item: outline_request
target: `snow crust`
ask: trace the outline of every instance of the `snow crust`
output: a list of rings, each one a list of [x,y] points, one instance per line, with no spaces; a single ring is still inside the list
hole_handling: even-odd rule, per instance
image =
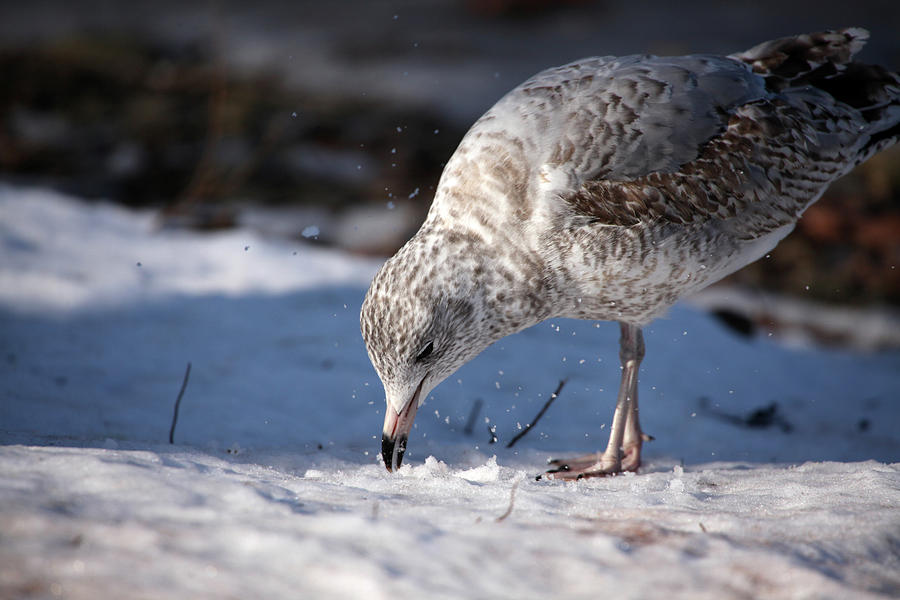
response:
[[[213,234],[158,230],[154,216],[104,204],[88,204],[44,190],[0,187],[0,597],[133,598],[396,598],[682,597],[689,598],[882,598],[900,595],[900,354],[858,354],[737,339],[698,310],[681,306],[646,330],[647,356],[641,372],[642,424],[653,436],[641,474],[571,483],[534,481],[547,457],[593,451],[604,445],[618,382],[617,326],[555,319],[500,342],[435,390],[417,417],[405,463],[396,475],[385,472],[378,455],[384,396],[358,333],[358,307],[377,263],[297,243],[267,239],[246,229]],[[529,422],[564,376],[569,381],[542,421],[511,450],[504,444]],[[166,444],[175,399],[188,361],[193,364],[172,445]],[[483,401],[470,436],[463,431],[477,398]],[[489,426],[494,426],[500,443],[489,444]]]

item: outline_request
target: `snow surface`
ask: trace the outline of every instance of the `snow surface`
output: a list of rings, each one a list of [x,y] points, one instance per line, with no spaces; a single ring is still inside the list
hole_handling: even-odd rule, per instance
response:
[[[133,598],[394,598],[682,597],[687,598],[874,598],[900,595],[900,353],[857,354],[780,346],[769,339],[738,339],[696,309],[680,307],[645,331],[648,352],[641,373],[642,423],[657,439],[648,445],[642,473],[573,483],[534,481],[546,458],[603,447],[618,380],[617,326],[555,319],[499,342],[439,387],[419,413],[404,465],[396,475],[385,472],[378,456],[384,397],[358,334],[358,306],[377,264],[304,244],[268,239],[246,228],[213,234],[158,229],[154,214],[82,202],[43,190],[0,186],[0,597]],[[511,450],[504,444],[529,422],[564,376],[569,382],[541,422]],[[188,361],[192,366],[173,445],[166,444],[174,403]],[[769,427],[746,427],[746,417],[776,404]],[[472,435],[463,432],[477,398],[483,401]],[[489,445],[488,426],[494,426],[501,442]]]

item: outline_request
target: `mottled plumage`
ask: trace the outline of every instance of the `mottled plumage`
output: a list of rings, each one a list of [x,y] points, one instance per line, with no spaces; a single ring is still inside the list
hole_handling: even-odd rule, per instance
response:
[[[900,137],[900,78],[880,67],[850,62],[869,34],[853,28],[775,40],[731,56],[695,55],[679,57],[638,56],[590,58],[542,72],[511,91],[473,125],[446,166],[426,220],[419,231],[377,274],[362,306],[361,329],[371,359],[385,387],[387,405],[382,452],[389,470],[399,465],[415,411],[433,387],[496,340],[553,316],[615,321],[622,323],[623,380],[607,452],[557,464],[555,477],[605,474],[639,466],[642,438],[637,417],[636,371],[644,352],[640,328],[670,307],[678,298],[702,288],[764,255],[789,233],[804,210],[836,179]]]

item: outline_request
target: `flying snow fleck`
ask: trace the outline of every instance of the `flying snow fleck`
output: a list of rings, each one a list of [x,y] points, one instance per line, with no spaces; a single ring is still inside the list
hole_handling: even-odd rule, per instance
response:
[[[320,234],[320,229],[315,225],[311,225],[304,228],[301,234],[304,238],[309,238],[317,236]]]
[[[412,193],[409,194],[408,198],[411,199],[415,197],[419,194],[420,189],[418,187],[414,189]]]

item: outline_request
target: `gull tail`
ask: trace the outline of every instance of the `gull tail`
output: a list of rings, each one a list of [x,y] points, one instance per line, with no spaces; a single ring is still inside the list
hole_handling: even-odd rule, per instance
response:
[[[869,32],[861,28],[848,28],[840,30],[798,35],[764,42],[746,51],[730,55],[730,57],[750,64],[754,71],[769,78],[774,77],[784,81],[790,81],[828,65],[839,67],[850,63],[853,57],[864,45],[869,36]]]
[[[853,61],[854,56],[864,45],[870,34],[863,28],[847,28],[839,30],[799,35],[765,42],[731,57],[749,64],[753,71],[765,78],[767,90],[777,93],[789,93],[811,87],[828,94],[837,102],[852,108],[862,119],[863,124],[858,131],[859,141],[856,154],[848,166],[854,166],[900,140],[900,76],[882,67]]]

